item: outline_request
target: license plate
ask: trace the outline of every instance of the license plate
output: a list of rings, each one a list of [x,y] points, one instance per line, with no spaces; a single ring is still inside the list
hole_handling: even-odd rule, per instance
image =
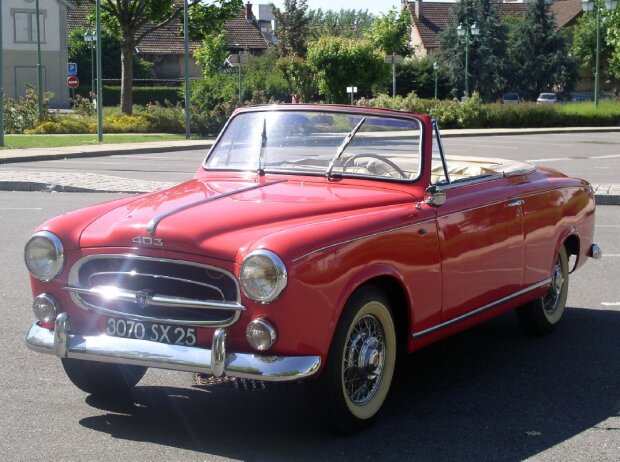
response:
[[[106,328],[107,335],[125,338],[154,341],[162,343],[189,346],[195,346],[197,342],[197,336],[196,329],[192,327],[178,326],[165,324],[146,322],[142,322],[118,318],[108,318]]]

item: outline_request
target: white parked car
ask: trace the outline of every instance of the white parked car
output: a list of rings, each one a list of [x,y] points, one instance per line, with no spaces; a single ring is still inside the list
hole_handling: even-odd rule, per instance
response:
[[[559,102],[559,100],[556,94],[557,93],[540,93],[539,97],[537,99],[537,103],[540,104],[555,104]]]

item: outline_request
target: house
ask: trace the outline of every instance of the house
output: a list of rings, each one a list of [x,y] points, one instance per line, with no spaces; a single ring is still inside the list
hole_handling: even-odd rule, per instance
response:
[[[183,25],[181,17],[147,35],[136,47],[136,52],[140,58],[153,62],[156,79],[161,80],[175,80],[184,78],[184,38],[182,34]],[[233,53],[244,51],[259,55],[271,45],[261,32],[261,28],[252,10],[252,4],[248,3],[239,12],[235,17],[225,23],[224,27],[228,37],[228,49]],[[68,13],[68,32],[78,28],[87,28],[87,18],[92,9],[92,5],[79,5],[70,9]],[[202,75],[200,68],[196,64],[192,54],[202,45],[199,41],[190,41],[189,46],[190,56],[190,77],[198,77]]]
[[[411,43],[418,55],[423,56],[433,53],[439,48],[439,35],[447,26],[455,21],[452,11],[455,6],[455,2],[414,0],[415,1],[402,0],[401,7],[409,10],[412,18]],[[558,28],[568,27],[574,23],[581,13],[581,0],[557,0],[552,3],[551,8],[556,18],[556,24]],[[498,1],[499,13],[502,18],[513,16],[523,17],[526,13],[528,0],[514,1]]]
[[[37,18],[34,0],[0,0],[0,7],[2,8],[3,70],[4,89],[6,96],[16,98],[25,95],[27,85],[37,86]],[[67,85],[67,13],[68,5],[65,0],[40,0],[40,23],[41,63],[43,79],[43,91],[55,93],[49,105],[55,108],[64,108],[69,107],[70,94]]]

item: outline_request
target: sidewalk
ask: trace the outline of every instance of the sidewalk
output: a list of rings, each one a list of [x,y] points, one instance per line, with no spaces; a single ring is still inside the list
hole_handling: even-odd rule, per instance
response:
[[[66,173],[9,171],[2,168],[0,172],[0,191],[39,191],[135,193],[150,192],[170,187],[174,183],[130,179],[103,175]],[[190,150],[209,150],[215,140],[182,140],[140,143],[127,143],[29,149],[8,149],[0,150],[0,164],[26,162],[72,158],[77,158],[181,151]],[[499,129],[442,130],[442,137],[484,136],[498,136],[532,134],[620,132],[620,127],[586,127],[580,128]],[[620,184],[593,185],[598,205],[620,205]]]

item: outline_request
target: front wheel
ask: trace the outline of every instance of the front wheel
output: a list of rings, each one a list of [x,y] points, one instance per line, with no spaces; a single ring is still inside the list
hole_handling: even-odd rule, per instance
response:
[[[102,396],[117,396],[121,398],[128,396],[132,389],[140,380],[144,375],[147,369],[146,367],[130,365],[125,365],[90,361],[67,358],[61,358],[62,364],[68,377],[75,386],[90,394]]]
[[[543,335],[549,333],[555,329],[559,323],[563,315],[567,298],[569,277],[568,264],[568,256],[565,248],[562,246],[559,252],[551,274],[551,279],[549,291],[542,297],[518,308],[516,311],[519,322],[524,331],[530,335]]]
[[[336,430],[346,433],[352,433],[369,424],[381,408],[387,396],[395,368],[397,344],[392,312],[385,295],[373,286],[360,289],[352,296],[346,306],[334,336],[324,371],[320,381],[323,393],[328,397],[329,414]]]

